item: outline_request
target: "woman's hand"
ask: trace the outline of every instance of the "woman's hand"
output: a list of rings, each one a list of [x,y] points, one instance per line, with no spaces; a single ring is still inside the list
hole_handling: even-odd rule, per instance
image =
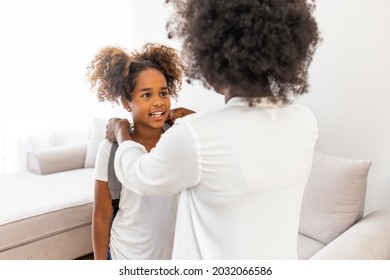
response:
[[[169,115],[166,121],[169,125],[173,125],[174,124],[176,119],[179,118],[183,117],[187,115],[195,113],[196,112],[189,109],[183,107],[179,107],[170,110]]]
[[[129,133],[130,129],[130,124],[128,120],[126,119],[115,118],[111,118],[106,126],[106,139],[107,139],[113,142],[118,142],[118,144],[120,144],[124,141],[128,140],[132,140]]]

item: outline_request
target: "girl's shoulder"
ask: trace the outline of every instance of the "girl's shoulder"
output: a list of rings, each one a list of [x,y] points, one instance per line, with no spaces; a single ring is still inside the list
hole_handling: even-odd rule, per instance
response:
[[[110,141],[106,139],[105,139],[103,140],[102,140],[99,144],[98,148],[99,152],[107,154],[110,154],[110,151],[113,143]]]

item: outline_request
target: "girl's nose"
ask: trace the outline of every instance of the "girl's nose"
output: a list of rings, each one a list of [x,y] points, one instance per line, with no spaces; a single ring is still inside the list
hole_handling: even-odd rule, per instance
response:
[[[162,98],[158,97],[156,97],[153,101],[153,105],[156,106],[162,106],[164,103]]]

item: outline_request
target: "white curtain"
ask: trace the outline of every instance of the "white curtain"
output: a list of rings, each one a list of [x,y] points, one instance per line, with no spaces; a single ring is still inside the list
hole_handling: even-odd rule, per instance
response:
[[[89,134],[88,128],[93,116],[107,116],[118,111],[113,110],[110,104],[99,104],[84,78],[87,65],[97,50],[106,45],[118,45],[130,49],[138,48],[147,41],[152,41],[166,43],[165,26],[165,13],[163,0],[144,1],[137,0],[0,0],[0,171],[0,175],[18,172],[26,169],[26,155],[29,150],[88,140]]]

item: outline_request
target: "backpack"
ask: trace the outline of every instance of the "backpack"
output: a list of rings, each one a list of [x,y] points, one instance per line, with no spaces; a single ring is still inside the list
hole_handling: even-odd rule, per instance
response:
[[[119,209],[120,193],[121,195],[122,186],[121,182],[118,179],[115,173],[114,166],[114,160],[116,151],[118,147],[119,146],[117,142],[113,142],[111,147],[108,165],[108,185],[111,197],[112,202],[113,214],[113,219],[114,219]],[[164,132],[167,131],[170,127],[170,125],[166,124],[164,124],[162,128]]]

